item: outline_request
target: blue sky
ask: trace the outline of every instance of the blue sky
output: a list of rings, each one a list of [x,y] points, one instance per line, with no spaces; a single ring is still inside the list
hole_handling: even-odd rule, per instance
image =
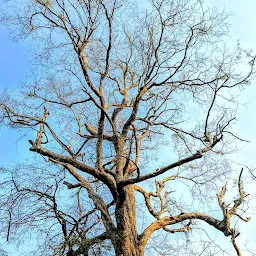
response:
[[[29,60],[28,45],[24,44],[17,44],[12,42],[9,34],[6,28],[0,26],[0,89],[8,88],[15,89],[25,80],[29,70]],[[231,35],[234,40],[239,39],[242,47],[251,48],[256,52],[256,17],[255,13],[256,7],[256,0],[207,0],[211,3],[220,7],[224,7],[235,15],[230,18],[231,25]],[[241,108],[237,117],[238,121],[236,130],[242,137],[251,141],[249,144],[240,144],[241,150],[234,155],[234,159],[241,163],[245,164],[251,167],[256,166],[256,159],[255,155],[256,149],[256,121],[254,117],[256,108],[256,79],[252,84],[241,96],[241,102],[246,103],[246,107]],[[6,129],[0,129],[0,139],[1,143],[0,150],[0,165],[7,165],[21,159],[23,156],[22,150],[27,150],[28,146],[27,142],[23,142],[16,145],[17,136],[14,131],[10,131]],[[243,238],[239,238],[238,243],[242,244],[248,239],[250,248],[256,250],[255,234],[256,226],[256,216],[255,211],[255,215],[251,222],[240,226]],[[256,198],[255,183],[246,184],[246,191]],[[256,200],[251,202],[256,210]]]
[[[3,89],[10,88],[14,90],[25,80],[28,70],[29,63],[28,62],[28,53],[24,45],[15,43],[11,41],[10,35],[6,27],[0,26],[0,88]],[[18,154],[17,147],[15,143],[16,139],[15,132],[2,128],[0,131],[0,139],[1,143],[0,152],[0,162],[3,164],[13,163]]]
[[[12,42],[8,31],[6,27],[2,26],[0,28],[0,39],[1,37],[0,46],[0,54],[1,52],[0,59],[1,59],[0,66],[0,81],[1,87],[10,87],[14,88],[25,79],[26,72],[28,69],[28,64],[27,53],[24,45],[16,44]]]

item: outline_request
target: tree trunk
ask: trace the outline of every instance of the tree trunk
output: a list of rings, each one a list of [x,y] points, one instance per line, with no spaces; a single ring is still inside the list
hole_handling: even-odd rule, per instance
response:
[[[117,227],[117,231],[113,245],[114,245],[115,251],[117,256],[143,256],[144,254],[138,246],[138,236],[136,222],[136,203],[133,186],[131,185],[123,189],[123,193],[122,197],[120,201],[117,205],[116,213]]]

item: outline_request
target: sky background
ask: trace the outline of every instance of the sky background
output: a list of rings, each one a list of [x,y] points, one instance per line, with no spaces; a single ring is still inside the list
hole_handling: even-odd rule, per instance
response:
[[[15,89],[25,80],[29,69],[29,59],[28,46],[24,43],[15,44],[10,38],[8,30],[4,27],[0,25],[0,89],[8,88]],[[210,4],[220,7],[224,7],[227,11],[234,13],[230,18],[231,29],[230,34],[234,41],[239,40],[242,47],[251,48],[256,52],[256,17],[255,13],[256,7],[256,0],[208,0]],[[245,104],[245,107],[241,106],[237,119],[238,119],[236,130],[242,138],[249,140],[250,143],[240,145],[241,150],[234,155],[234,160],[240,163],[245,164],[253,168],[256,164],[256,122],[255,118],[256,102],[256,80],[241,94],[240,102]],[[23,158],[28,151],[29,145],[27,141],[21,141],[17,144],[16,142],[17,136],[14,131],[7,130],[6,128],[0,128],[0,166],[7,166]],[[243,244],[247,239],[249,248],[256,250],[256,238],[255,234],[256,226],[256,214],[250,222],[240,226],[242,233],[241,238],[238,239],[238,243]],[[246,185],[246,191],[256,198],[255,182]],[[256,210],[255,199],[252,205]],[[215,237],[219,242],[225,244],[217,237]],[[15,249],[12,249],[12,255],[15,255]]]

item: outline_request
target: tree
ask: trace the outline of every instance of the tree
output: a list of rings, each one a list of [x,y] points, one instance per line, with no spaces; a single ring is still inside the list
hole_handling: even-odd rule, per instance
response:
[[[248,196],[244,191],[242,169],[237,182],[238,194],[233,202],[225,204],[226,180],[231,177],[232,167],[224,155],[233,149],[231,144],[234,139],[242,140],[232,131],[238,92],[253,79],[255,57],[251,52],[242,50],[238,44],[232,51],[225,46],[228,31],[227,14],[204,6],[199,0],[153,0],[141,6],[132,2],[117,0],[34,0],[13,6],[2,19],[10,28],[15,38],[30,40],[35,58],[33,74],[18,96],[4,92],[0,103],[2,124],[26,133],[24,138],[29,138],[31,158],[12,169],[2,171],[2,184],[1,209],[4,219],[1,230],[7,239],[22,239],[30,229],[32,235],[38,234],[40,255],[100,255],[108,250],[108,255],[142,256],[149,241],[152,247],[158,246],[150,239],[154,233],[189,233],[201,220],[231,239],[237,255],[242,255],[236,241],[239,232],[234,228],[232,219],[239,219],[246,222],[251,219],[244,217],[242,207]],[[215,208],[217,203],[222,215],[212,216],[207,213],[206,205]],[[240,68],[245,62],[245,57],[249,59],[247,71],[241,73]],[[181,182],[188,187],[184,200],[180,199],[183,187]],[[143,212],[135,212],[142,207],[146,221],[136,220]],[[168,152],[158,159],[157,152]],[[216,203],[211,198],[217,190]],[[175,192],[169,186],[176,187]]]

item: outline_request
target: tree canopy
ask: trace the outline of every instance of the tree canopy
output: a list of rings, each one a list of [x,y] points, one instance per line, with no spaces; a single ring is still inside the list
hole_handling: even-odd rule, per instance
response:
[[[236,170],[224,155],[234,150],[234,141],[243,139],[233,132],[232,127],[235,121],[239,92],[250,83],[254,76],[255,57],[252,52],[243,50],[239,44],[227,48],[228,32],[228,13],[213,8],[209,8],[198,0],[153,0],[140,3],[122,0],[28,0],[15,3],[6,2],[7,14],[2,14],[1,21],[8,26],[15,40],[28,40],[34,55],[30,76],[19,93],[3,92],[0,102],[0,124],[18,130],[29,143],[30,158],[12,168],[4,168],[0,177],[0,211],[3,216],[0,231],[5,239],[23,243],[30,235],[38,241],[35,255],[110,255],[127,256],[158,255],[193,255],[197,249],[200,255],[217,255],[216,247],[209,245],[210,241],[201,237],[197,247],[183,247],[179,242],[190,243],[188,238],[198,234],[192,232],[202,221],[230,240],[237,255],[243,255],[236,240],[239,233],[233,221],[249,222],[250,218],[243,207],[248,197],[243,186],[243,168],[237,176],[235,200],[227,202],[224,197],[228,188],[227,182]],[[212,209],[218,209],[217,214],[212,214]],[[173,242],[174,236],[178,238],[179,243]]]

